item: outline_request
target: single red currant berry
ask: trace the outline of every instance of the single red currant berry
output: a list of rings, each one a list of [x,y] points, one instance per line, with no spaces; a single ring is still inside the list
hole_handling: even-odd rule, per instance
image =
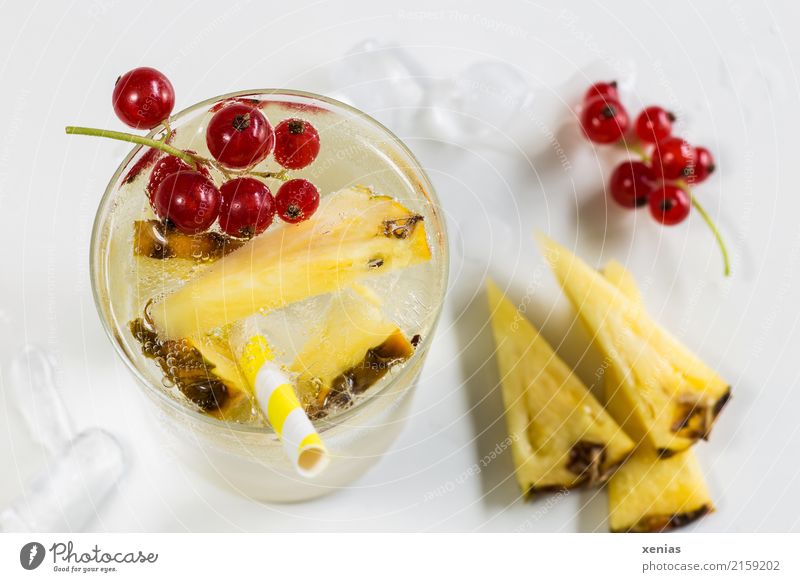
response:
[[[651,195],[649,199],[649,205],[652,216],[659,222],[664,225],[674,225],[683,221],[689,214],[691,206],[690,198],[684,190],[676,186],[669,184],[665,184]]]
[[[194,170],[188,164],[178,157],[170,155],[162,155],[155,163],[149,177],[145,190],[152,206],[161,219],[166,217],[158,213],[155,202],[155,195],[161,182],[168,176],[180,171],[189,171]],[[211,178],[208,168],[198,164],[198,171],[210,180]]]
[[[605,99],[619,100],[616,80],[609,82],[598,82],[589,87],[584,96],[584,102],[588,103],[598,97],[601,97]]]
[[[220,205],[220,192],[208,178],[198,171],[180,171],[169,175],[161,182],[156,191],[154,199],[157,214],[170,220],[178,230],[186,234],[194,234],[205,231],[214,223],[218,216]]]
[[[220,188],[221,201],[219,219],[220,228],[227,234],[235,237],[250,238],[263,232],[272,223],[275,213],[275,201],[268,187],[262,182],[256,179],[248,177],[242,177],[225,182]]]
[[[320,140],[317,130],[309,123],[301,119],[291,118],[280,122],[275,129],[275,147],[274,156],[276,161],[285,168],[296,170],[306,167],[316,159],[320,149]]]
[[[604,144],[619,141],[623,136],[628,127],[629,121],[627,113],[622,104],[615,100],[603,98],[596,98],[586,104],[581,113],[581,125],[587,138],[591,141]]]
[[[705,181],[716,168],[714,159],[710,151],[704,147],[695,147],[695,153],[694,174],[688,179],[692,183],[699,183]]]
[[[211,155],[222,164],[231,168],[245,168],[256,164],[266,158],[272,150],[274,141],[274,132],[266,117],[257,109],[248,105],[239,103],[233,103],[214,114],[208,125],[206,133],[206,142]]]
[[[298,223],[308,219],[318,208],[320,199],[318,189],[310,182],[303,179],[294,179],[286,182],[279,188],[275,198],[277,212],[281,219],[289,223]]]
[[[676,118],[672,113],[658,106],[651,106],[644,109],[637,118],[635,124],[635,128],[636,134],[641,141],[654,144],[663,140],[671,135],[672,125]]]
[[[657,143],[652,156],[651,165],[657,177],[666,180],[672,180],[683,179],[691,177],[694,171],[695,161],[695,149],[683,139],[676,137],[670,137]]]
[[[174,89],[167,77],[157,70],[149,67],[139,67],[128,72],[117,79],[112,95],[112,102],[114,110],[119,119],[129,126],[138,129],[151,129],[169,117],[174,107],[175,99]]]
[[[610,177],[609,188],[612,198],[623,207],[628,208],[640,207],[646,204],[650,196],[656,188],[657,182],[655,175],[650,167],[639,161],[626,161],[617,166]]]

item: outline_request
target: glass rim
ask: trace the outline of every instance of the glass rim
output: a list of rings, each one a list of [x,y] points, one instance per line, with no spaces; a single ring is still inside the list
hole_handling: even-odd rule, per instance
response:
[[[201,411],[193,409],[170,396],[160,386],[155,386],[140,370],[128,353],[122,339],[110,318],[106,316],[105,308],[100,296],[99,265],[98,256],[100,239],[107,216],[106,209],[116,193],[116,185],[122,173],[144,145],[135,145],[122,161],[113,174],[98,204],[92,227],[89,252],[91,285],[94,304],[103,327],[117,354],[130,370],[141,387],[177,412],[216,428],[234,432],[254,434],[276,434],[270,425],[243,424],[215,418]],[[170,123],[198,110],[232,98],[251,96],[298,97],[318,101],[343,110],[384,132],[392,141],[413,163],[414,177],[419,181],[423,193],[436,210],[440,208],[439,199],[424,168],[406,144],[382,123],[351,105],[323,95],[300,90],[271,88],[243,90],[228,93],[209,98],[189,106],[167,118]],[[363,397],[352,406],[333,416],[330,424],[316,428],[322,433],[334,428],[356,414],[403,378],[403,372],[415,370],[415,361],[426,356],[442,313],[449,275],[449,251],[446,224],[442,216],[437,226],[442,238],[440,254],[442,263],[440,278],[441,292],[431,324],[431,332],[421,342],[398,375],[391,379],[377,391]],[[162,123],[150,130],[146,137],[153,138],[165,129]]]

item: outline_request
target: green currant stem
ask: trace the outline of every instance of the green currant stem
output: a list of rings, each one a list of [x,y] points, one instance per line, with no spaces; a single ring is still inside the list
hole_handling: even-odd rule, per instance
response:
[[[169,117],[162,122],[165,129],[165,133],[160,140],[167,144],[172,136],[173,131],[170,124]]]
[[[164,152],[179,158],[186,162],[193,168],[197,167],[198,159],[190,154],[184,151],[169,145],[162,141],[149,138],[129,133],[100,129],[83,127],[67,126],[65,129],[67,134],[72,135],[84,135],[108,138],[147,146]]]
[[[267,179],[275,179],[283,181],[288,181],[289,177],[286,169],[275,172],[255,172],[249,169],[238,172],[232,172],[214,160],[176,148],[166,143],[173,130],[171,128],[167,120],[164,124],[166,133],[159,139],[153,139],[129,133],[93,128],[70,126],[65,127],[67,135],[84,135],[108,138],[142,145],[165,152],[181,159],[195,169],[201,164],[207,166],[215,168],[229,180],[236,176],[252,176]]]
[[[722,255],[724,266],[724,276],[730,276],[730,263],[727,248],[717,227],[708,213],[692,192],[688,184],[683,180],[679,180],[675,184],[684,191],[689,197],[693,207],[695,207],[712,232],[720,249]]]
[[[275,179],[286,182],[285,181],[289,180],[288,172],[285,168],[281,170],[276,172],[246,172],[247,176],[248,175],[259,177],[267,179]]]
[[[222,174],[228,180],[232,179],[233,175],[225,167],[214,160],[200,156],[196,154],[191,154],[195,159],[199,163],[214,168]]]
[[[220,164],[213,163],[213,166],[224,175],[227,180],[231,180],[232,179],[232,175]]]
[[[651,156],[647,152],[644,146],[638,140],[633,140],[625,139],[619,143],[632,154],[639,157],[643,163],[649,164],[651,160]]]

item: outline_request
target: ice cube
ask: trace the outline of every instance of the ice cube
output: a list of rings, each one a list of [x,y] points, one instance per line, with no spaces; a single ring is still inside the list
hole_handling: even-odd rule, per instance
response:
[[[425,111],[428,124],[426,133],[457,142],[474,146],[477,142],[486,145],[498,145],[532,97],[532,92],[528,83],[519,71],[511,65],[498,61],[488,61],[472,64],[451,79],[440,80],[432,86],[426,95]]]
[[[28,486],[25,493],[0,513],[0,531],[11,532],[56,532],[79,531],[97,515],[98,507],[112,490],[124,471],[124,458],[121,446],[113,435],[99,428],[93,428],[81,433],[51,458],[46,467]]]
[[[97,512],[98,507],[118,481],[124,469],[122,450],[116,439],[104,430],[97,428],[88,429],[75,436],[73,424],[56,385],[54,368],[46,351],[34,346],[27,346],[11,360],[5,388],[10,392],[22,418],[26,423],[34,440],[38,441],[51,454],[44,468],[25,488],[25,492],[7,508],[0,513],[0,531],[29,531],[44,532],[80,530]]]
[[[407,134],[428,136],[448,142],[495,147],[505,140],[504,135],[532,97],[530,86],[520,72],[511,65],[498,61],[479,62],[469,66],[455,76],[448,75],[438,80],[407,50],[395,45],[368,40],[353,47],[330,71],[331,93],[336,97],[372,115],[402,136]]]
[[[55,383],[53,367],[47,354],[42,349],[35,346],[26,346],[10,363],[8,389],[12,392],[21,416],[26,422],[34,439],[45,447],[51,455],[61,451],[74,435],[72,422],[67,412]]]
[[[408,128],[408,123],[422,102],[428,83],[424,68],[405,49],[370,39],[356,45],[339,61],[331,68],[330,75],[333,96],[354,106],[371,115],[395,131],[401,133]]]

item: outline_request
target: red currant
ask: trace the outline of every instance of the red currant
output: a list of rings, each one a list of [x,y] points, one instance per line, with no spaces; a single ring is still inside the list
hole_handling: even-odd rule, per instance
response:
[[[658,106],[651,106],[644,109],[637,118],[635,124],[635,128],[636,134],[641,141],[648,143],[658,143],[671,135],[672,125],[676,118],[672,113]]]
[[[612,198],[623,207],[630,208],[640,207],[646,204],[650,196],[656,188],[657,182],[655,175],[650,167],[639,161],[626,161],[617,166],[611,176],[609,184],[609,188]]]
[[[303,179],[294,179],[286,182],[279,188],[275,198],[277,212],[281,219],[289,223],[298,223],[308,219],[318,208],[320,199],[318,189],[310,182]]]
[[[666,180],[676,180],[690,177],[694,171],[695,161],[695,149],[683,139],[676,137],[670,137],[657,143],[654,149],[651,165],[657,177]]]
[[[598,143],[611,143],[621,140],[630,122],[626,111],[620,102],[613,99],[600,97],[588,102],[581,113],[581,124],[584,133],[589,140]]]
[[[169,117],[174,107],[175,99],[174,89],[167,77],[155,69],[148,67],[140,67],[126,73],[117,79],[112,95],[112,102],[115,112],[120,120],[131,127],[138,129],[151,129]]]
[[[690,198],[684,190],[676,186],[669,184],[665,184],[658,190],[651,195],[649,199],[649,205],[651,213],[655,219],[664,225],[674,225],[683,221],[689,214],[691,206]]]
[[[705,181],[715,169],[715,162],[711,153],[707,148],[699,146],[695,148],[695,154],[694,173],[689,179],[690,182],[695,183],[699,183]]]
[[[220,188],[221,200],[219,222],[221,229],[226,233],[234,237],[249,238],[261,233],[272,223],[275,213],[275,201],[268,187],[262,182],[256,179],[248,177],[242,177],[225,182]]]
[[[155,195],[161,182],[168,176],[180,171],[191,171],[192,169],[189,165],[180,158],[170,155],[162,155],[156,162],[150,174],[145,190],[153,208],[158,213],[155,202]],[[198,165],[198,171],[206,178],[211,179],[209,171],[204,165]],[[166,217],[163,215],[158,215],[162,218]]]
[[[598,82],[589,87],[584,96],[584,102],[588,102],[598,97],[601,97],[605,99],[619,100],[616,80],[609,82]]]
[[[208,125],[206,133],[206,143],[211,154],[217,161],[231,168],[244,168],[254,165],[266,158],[272,150],[274,139],[274,132],[266,117],[257,109],[248,105],[240,103],[233,103],[214,114]]]
[[[188,234],[194,234],[205,231],[214,223],[218,216],[220,207],[220,192],[208,178],[198,171],[179,171],[169,175],[162,180],[155,193],[154,201],[157,214],[170,220],[179,231]]]
[[[306,167],[316,159],[320,149],[320,140],[317,130],[309,123],[301,119],[291,118],[280,122],[275,129],[275,147],[274,156],[276,161],[285,168],[297,170]]]

